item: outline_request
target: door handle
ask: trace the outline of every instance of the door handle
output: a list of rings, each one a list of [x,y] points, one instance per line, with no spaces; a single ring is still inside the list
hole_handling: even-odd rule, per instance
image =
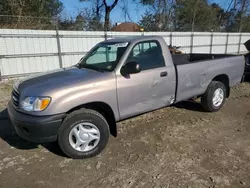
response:
[[[165,72],[161,72],[160,75],[161,77],[165,77],[169,74],[168,73],[166,70]]]

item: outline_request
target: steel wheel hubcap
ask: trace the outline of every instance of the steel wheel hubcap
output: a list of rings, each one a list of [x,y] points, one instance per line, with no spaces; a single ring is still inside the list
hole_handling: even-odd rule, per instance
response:
[[[98,128],[93,124],[92,123],[84,122],[85,123],[80,123],[74,126],[71,130],[69,134],[69,142],[72,148],[76,150],[81,152],[85,152],[90,151],[96,147],[100,140],[100,132]]]
[[[221,88],[217,88],[219,89],[216,89],[213,95],[213,100],[212,98],[213,106],[218,107],[221,105],[224,99],[224,92]]]

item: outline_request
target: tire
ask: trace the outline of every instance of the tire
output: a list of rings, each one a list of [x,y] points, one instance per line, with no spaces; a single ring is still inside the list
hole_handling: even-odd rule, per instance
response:
[[[58,133],[58,143],[60,147],[64,154],[71,158],[80,159],[89,158],[97,155],[103,151],[107,144],[109,139],[109,126],[105,118],[101,114],[96,111],[89,109],[80,109],[69,114],[65,119],[62,124]],[[90,143],[89,140],[93,137],[94,138]],[[85,133],[84,130],[88,130]],[[80,145],[76,143],[82,143]],[[95,138],[99,137],[99,139]]]
[[[222,82],[216,81],[212,81],[209,85],[206,91],[201,97],[201,103],[204,109],[209,112],[215,112],[221,109],[225,102],[227,91],[226,87]],[[223,97],[219,97],[221,98],[217,101],[219,102],[215,104],[213,102],[214,95],[216,91],[223,91]]]

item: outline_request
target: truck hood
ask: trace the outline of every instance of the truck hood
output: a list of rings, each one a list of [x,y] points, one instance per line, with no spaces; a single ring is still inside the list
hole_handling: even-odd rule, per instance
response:
[[[249,40],[244,43],[244,44],[247,50],[250,52],[250,40]]]
[[[20,81],[16,83],[14,87],[18,89],[21,93],[25,94],[29,93],[29,95],[34,95],[34,96],[38,94],[49,93],[46,91],[52,91],[61,88],[67,89],[72,83],[72,85],[80,83],[88,83],[93,82],[97,80],[101,77],[105,75],[107,73],[98,72],[93,70],[85,69],[80,69],[76,67],[72,67],[70,68],[65,68],[52,71],[45,73],[34,75],[36,76],[29,77]]]

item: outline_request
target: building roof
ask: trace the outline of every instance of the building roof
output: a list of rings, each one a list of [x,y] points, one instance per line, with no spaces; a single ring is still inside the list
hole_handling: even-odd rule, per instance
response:
[[[140,31],[140,26],[138,24],[131,22],[125,22],[121,23],[117,25],[112,28],[111,27],[111,31],[127,32],[135,32]]]

